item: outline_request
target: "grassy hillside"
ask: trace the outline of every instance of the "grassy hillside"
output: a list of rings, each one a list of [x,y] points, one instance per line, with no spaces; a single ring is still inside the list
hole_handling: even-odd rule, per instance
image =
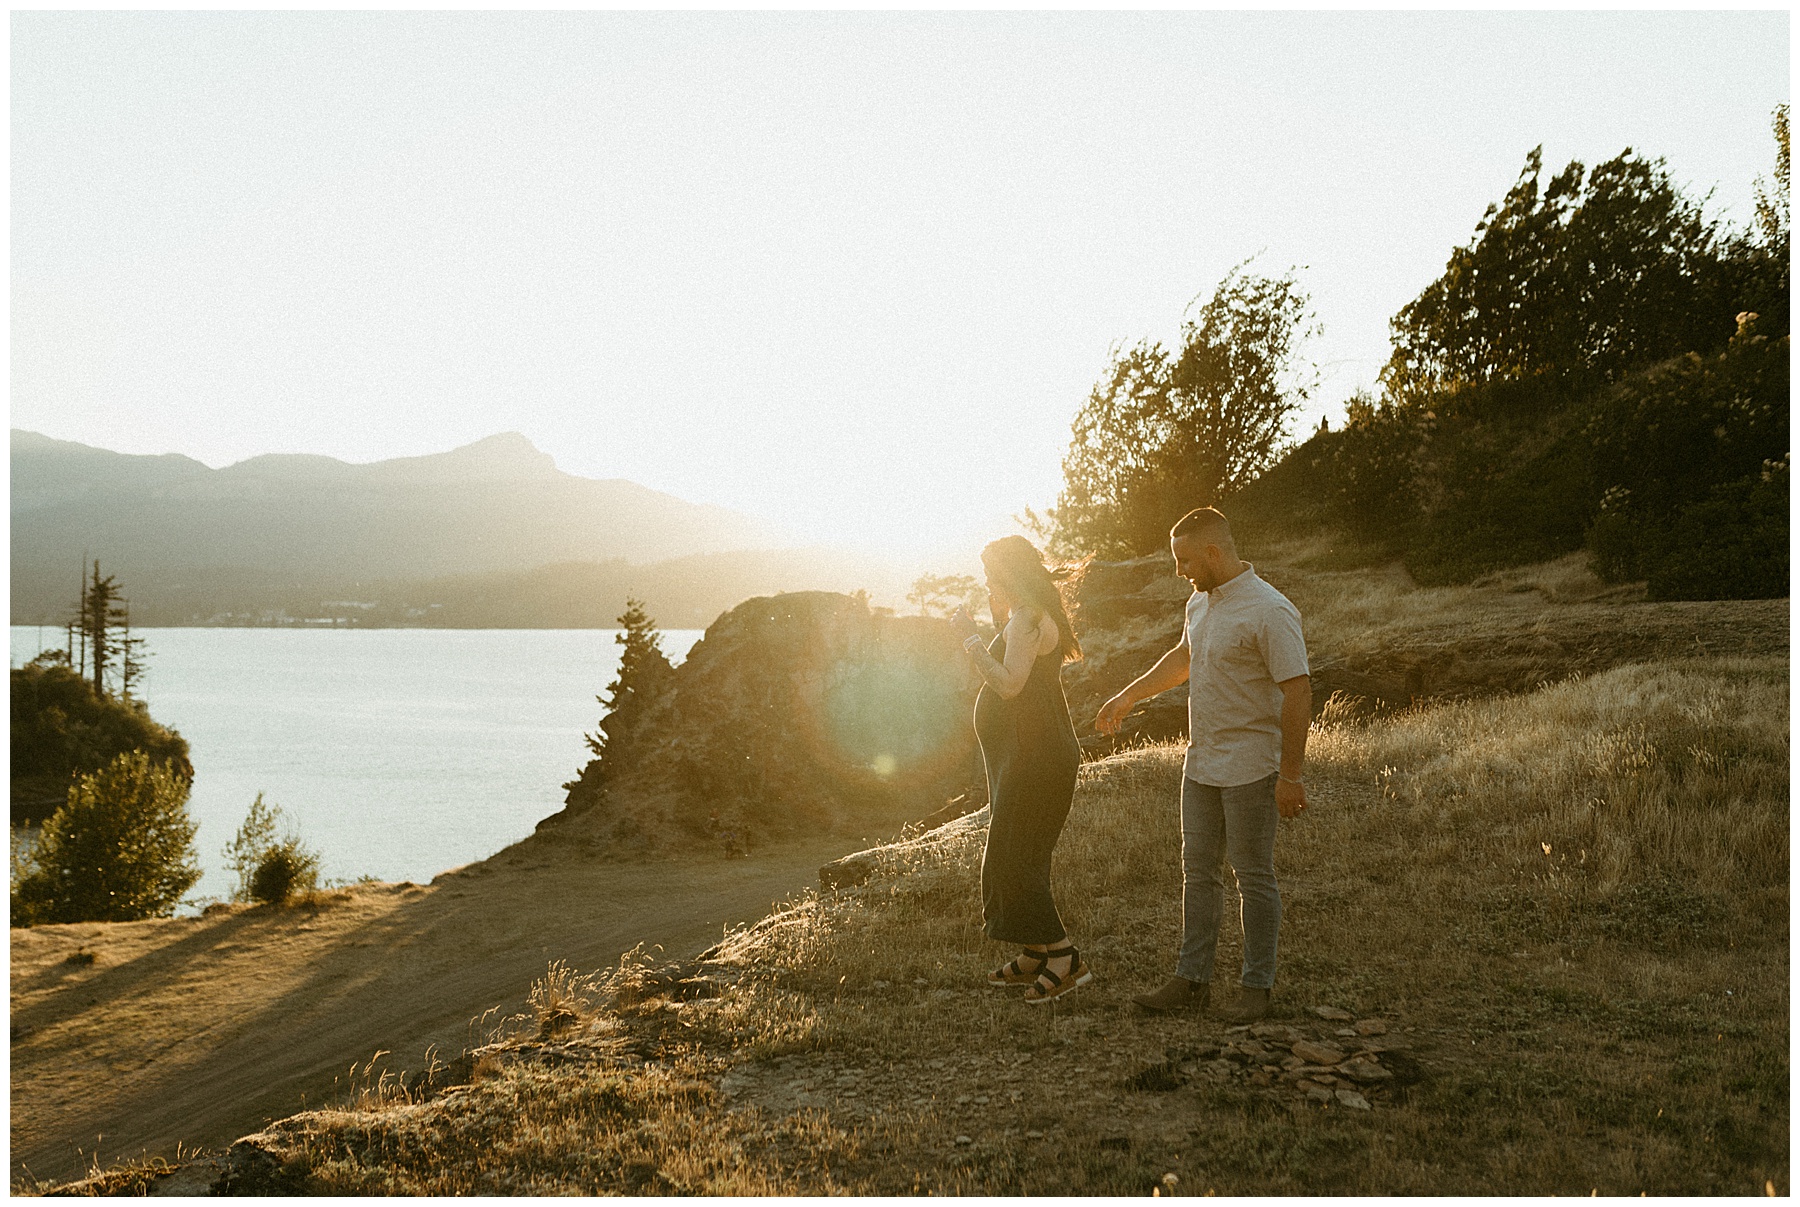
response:
[[[1088,766],[1057,861],[1061,900],[1099,979],[1053,1009],[1035,1010],[980,980],[1007,953],[978,934],[979,827],[966,823],[886,854],[865,886],[802,898],[681,969],[632,960],[584,985],[563,975],[537,984],[534,1012],[509,1021],[471,1058],[410,1094],[372,1069],[360,1102],[291,1118],[236,1146],[231,1164],[238,1189],[319,1193],[1146,1193],[1785,1193],[1788,1188],[1787,661],[1719,658],[1627,666],[1516,697],[1428,706],[1359,723],[1325,720],[1313,737],[1314,810],[1279,837],[1286,915],[1274,1017],[1251,1034],[1208,1019],[1143,1017],[1128,1002],[1169,968],[1177,929],[1176,748],[1140,748]],[[1365,1052],[1361,1080],[1286,1056],[1296,1038]],[[1217,976],[1228,984],[1240,954],[1228,923]]]

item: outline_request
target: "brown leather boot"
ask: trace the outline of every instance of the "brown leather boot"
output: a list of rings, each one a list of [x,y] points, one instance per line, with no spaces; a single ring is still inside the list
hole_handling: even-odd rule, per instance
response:
[[[1255,1022],[1265,1017],[1269,1011],[1271,991],[1266,988],[1254,988],[1245,986],[1240,988],[1240,992],[1236,1001],[1226,1012],[1227,1019],[1234,1025]]]
[[[1173,976],[1164,985],[1153,991],[1135,996],[1132,1001],[1139,1006],[1155,1012],[1168,1012],[1204,1008],[1209,1000],[1210,984],[1205,982],[1193,982],[1179,976]]]

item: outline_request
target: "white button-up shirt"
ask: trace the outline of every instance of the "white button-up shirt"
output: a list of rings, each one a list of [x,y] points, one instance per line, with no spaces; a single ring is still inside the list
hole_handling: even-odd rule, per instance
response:
[[[1184,775],[1204,785],[1232,788],[1257,781],[1279,770],[1281,751],[1280,713],[1284,697],[1278,683],[1310,672],[1297,608],[1249,567],[1208,593],[1196,592],[1188,600],[1183,641],[1189,649],[1189,704],[1190,732]]]

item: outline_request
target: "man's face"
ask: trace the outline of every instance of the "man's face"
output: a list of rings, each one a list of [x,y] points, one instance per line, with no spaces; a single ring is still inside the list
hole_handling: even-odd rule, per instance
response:
[[[1217,557],[1209,557],[1209,549],[1216,555],[1216,547],[1208,545],[1195,536],[1185,535],[1171,539],[1170,548],[1176,564],[1176,572],[1178,576],[1189,581],[1196,591],[1207,592],[1217,585],[1217,578],[1212,563]]]

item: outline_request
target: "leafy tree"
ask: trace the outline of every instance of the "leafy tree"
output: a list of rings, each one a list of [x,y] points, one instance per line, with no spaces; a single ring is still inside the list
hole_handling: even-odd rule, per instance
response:
[[[1390,397],[1412,398],[1432,389],[1540,374],[1589,381],[1612,380],[1625,371],[1697,348],[1716,347],[1730,334],[1728,301],[1719,298],[1721,243],[1717,227],[1673,183],[1662,160],[1644,160],[1629,150],[1590,171],[1575,160],[1541,188],[1542,147],[1532,150],[1517,181],[1499,203],[1489,206],[1470,243],[1453,251],[1444,273],[1392,319],[1394,350],[1382,378]]]
[[[1233,520],[1266,537],[1330,528],[1359,539],[1349,554],[1398,553],[1421,583],[1463,581],[1494,568],[1550,558],[1587,545],[1603,578],[1647,580],[1652,598],[1747,598],[1787,593],[1789,174],[1788,112],[1776,109],[1774,186],[1759,181],[1756,222],[1744,232],[1717,225],[1674,187],[1661,163],[1625,154],[1590,171],[1575,162],[1544,186],[1538,151],[1503,200],[1489,208],[1469,245],[1454,250],[1444,275],[1397,315],[1382,399],[1354,398],[1342,431],[1322,429],[1237,496]]]
[[[965,607],[977,615],[985,596],[985,590],[975,577],[968,575],[942,575],[926,574],[916,579],[906,598],[924,615],[947,615],[957,607]]]
[[[64,801],[73,777],[101,770],[122,752],[144,750],[155,763],[168,764],[177,776],[190,783],[193,775],[188,745],[179,733],[152,720],[144,703],[96,693],[91,682],[65,661],[50,656],[11,670],[11,810],[13,822],[42,822]]]
[[[1756,185],[1756,222],[1761,241],[1771,247],[1787,247],[1790,237],[1790,170],[1789,105],[1783,102],[1773,113],[1771,123],[1776,143],[1775,184],[1772,190],[1760,178]]]
[[[167,764],[155,763],[141,750],[118,755],[101,771],[81,777],[69,791],[66,803],[46,822],[35,846],[23,860],[12,888],[12,915],[15,926],[53,922],[128,921],[169,914],[201,875],[193,845],[196,826],[187,811],[188,781]]]
[[[1775,143],[1774,187],[1760,177],[1756,183],[1756,210],[1751,229],[1731,242],[1727,271],[1731,273],[1730,289],[1738,310],[1758,313],[1758,331],[1775,340],[1789,333],[1790,262],[1791,258],[1789,109],[1785,103],[1775,109],[1772,120]]]
[[[1239,490],[1276,459],[1292,413],[1302,405],[1315,382],[1311,366],[1298,362],[1299,347],[1311,333],[1309,303],[1292,273],[1279,279],[1247,273],[1240,265],[1223,279],[1210,299],[1183,324],[1181,346],[1173,355],[1152,340],[1113,353],[1110,366],[1072,422],[1072,442],[1063,462],[1064,487],[1049,514],[1052,550],[1065,557],[1084,552],[1126,557],[1162,548],[1173,520],[1193,507],[1217,503]]]

